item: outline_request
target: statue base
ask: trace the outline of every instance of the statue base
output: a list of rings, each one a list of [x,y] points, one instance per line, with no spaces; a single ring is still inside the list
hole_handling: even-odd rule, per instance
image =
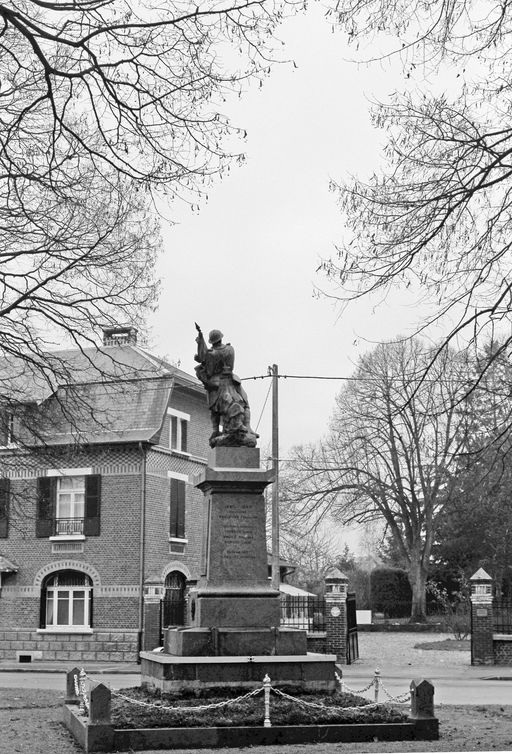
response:
[[[335,689],[335,655],[307,654],[307,635],[305,630],[280,628],[280,592],[272,588],[269,581],[265,531],[265,503],[262,492],[272,480],[272,471],[261,470],[259,463],[259,450],[255,448],[219,446],[210,451],[208,466],[196,481],[196,486],[205,493],[205,528],[202,573],[197,585],[189,594],[187,627],[173,627],[165,629],[164,652],[141,652],[142,685],[165,691],[184,687],[245,686],[253,688],[267,674],[278,683],[330,691]]]

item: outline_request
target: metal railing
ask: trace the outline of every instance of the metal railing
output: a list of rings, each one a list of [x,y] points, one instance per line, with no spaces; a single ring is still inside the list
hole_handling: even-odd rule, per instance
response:
[[[53,534],[57,536],[60,535],[67,535],[84,534],[84,518],[58,518],[53,520]]]
[[[494,631],[498,633],[512,633],[512,600],[494,599],[493,605]]]
[[[305,629],[311,631],[325,631],[325,602],[324,598],[304,596],[287,596],[281,598],[281,625],[294,628]]]

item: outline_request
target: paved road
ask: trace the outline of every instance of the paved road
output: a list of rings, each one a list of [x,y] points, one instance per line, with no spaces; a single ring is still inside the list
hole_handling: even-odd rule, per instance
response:
[[[512,668],[483,667],[479,668],[470,668],[470,672],[438,672],[432,667],[424,669],[394,667],[381,672],[382,684],[392,696],[397,696],[407,691],[411,680],[415,678],[427,678],[435,685],[435,704],[487,704],[512,705]],[[358,690],[366,686],[373,676],[366,668],[362,669],[354,666],[345,670],[343,674],[344,681],[349,689]],[[362,695],[373,700],[374,696],[374,687]],[[388,699],[384,690],[379,693],[379,702]],[[509,678],[509,680],[485,680],[499,676]]]
[[[426,673],[412,668],[396,668],[381,672],[382,686],[379,696],[379,701],[384,701],[388,698],[384,688],[394,697],[407,692],[411,678],[428,678],[435,685],[435,703],[440,704],[487,704],[512,705],[512,668],[500,668],[470,668],[470,672],[437,672],[432,668],[428,668]],[[1,672],[0,677],[0,687],[7,688],[45,689],[60,690],[64,693],[65,681],[63,673],[55,673]],[[352,666],[345,669],[343,675],[344,681],[351,690],[360,690],[372,679],[373,674],[366,668]],[[112,674],[104,673],[95,677],[115,689],[140,685],[140,674]],[[374,700],[374,687],[362,695]],[[510,680],[484,680],[498,676],[506,677]]]
[[[65,674],[54,672],[49,673],[35,672],[0,672],[0,687],[5,688],[16,688],[39,689],[60,690],[65,691]],[[97,679],[115,689],[136,686],[140,686],[140,674],[110,674],[107,673],[96,676]]]

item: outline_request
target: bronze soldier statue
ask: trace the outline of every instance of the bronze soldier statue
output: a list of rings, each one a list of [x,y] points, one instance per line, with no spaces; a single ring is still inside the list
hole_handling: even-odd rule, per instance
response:
[[[222,344],[223,333],[218,330],[212,330],[207,337],[212,348],[208,348],[201,330],[196,322],[196,327],[198,334],[196,338],[197,352],[195,359],[200,364],[195,369],[198,379],[203,383],[208,395],[208,403],[211,414],[213,432],[209,441],[211,448],[219,445],[255,447],[258,436],[250,427],[250,410],[247,396],[238,377],[233,372],[235,352],[231,344]]]

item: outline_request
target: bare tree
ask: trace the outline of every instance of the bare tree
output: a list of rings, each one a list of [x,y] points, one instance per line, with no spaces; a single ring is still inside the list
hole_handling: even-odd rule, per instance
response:
[[[341,523],[364,522],[378,519],[385,522],[405,562],[413,592],[412,621],[425,617],[425,589],[431,551],[436,536],[441,513],[457,493],[452,474],[453,465],[463,447],[467,421],[465,406],[459,402],[464,386],[465,365],[450,351],[445,351],[432,368],[429,379],[425,381],[423,372],[432,352],[415,339],[382,345],[360,359],[354,377],[338,395],[330,432],[319,445],[296,449],[296,477],[294,495],[304,517],[330,514]]]
[[[116,322],[140,323],[147,308],[155,304],[158,287],[153,276],[154,259],[160,243],[153,191],[192,202],[206,189],[208,179],[242,156],[230,154],[227,139],[237,132],[219,112],[228,92],[240,92],[247,76],[262,76],[268,71],[273,29],[282,16],[282,3],[265,0],[187,2],[126,2],[122,0],[0,0],[0,354],[9,376],[1,381],[0,392],[9,393],[13,374],[25,370],[52,385],[61,381],[65,364],[47,358],[47,348],[65,342],[81,346],[93,342],[101,325]]]
[[[414,88],[395,94],[373,110],[374,125],[387,131],[386,166],[367,182],[356,180],[342,185],[334,182],[332,188],[338,194],[348,227],[347,241],[339,246],[337,256],[323,264],[325,272],[337,285],[334,295],[346,301],[371,292],[410,287],[432,303],[433,313],[428,322],[442,319],[449,332],[441,347],[462,332],[467,340],[485,334],[488,338],[498,322],[508,321],[512,312],[511,251],[512,130],[510,119],[512,5],[508,2],[457,0],[406,3],[401,0],[339,0],[332,6],[332,14],[352,40],[373,42],[381,50],[384,36],[394,38],[391,52],[387,43],[386,57],[396,52],[404,62],[404,78],[414,80]],[[439,79],[434,75],[445,72],[460,84],[454,94],[439,94]]]

